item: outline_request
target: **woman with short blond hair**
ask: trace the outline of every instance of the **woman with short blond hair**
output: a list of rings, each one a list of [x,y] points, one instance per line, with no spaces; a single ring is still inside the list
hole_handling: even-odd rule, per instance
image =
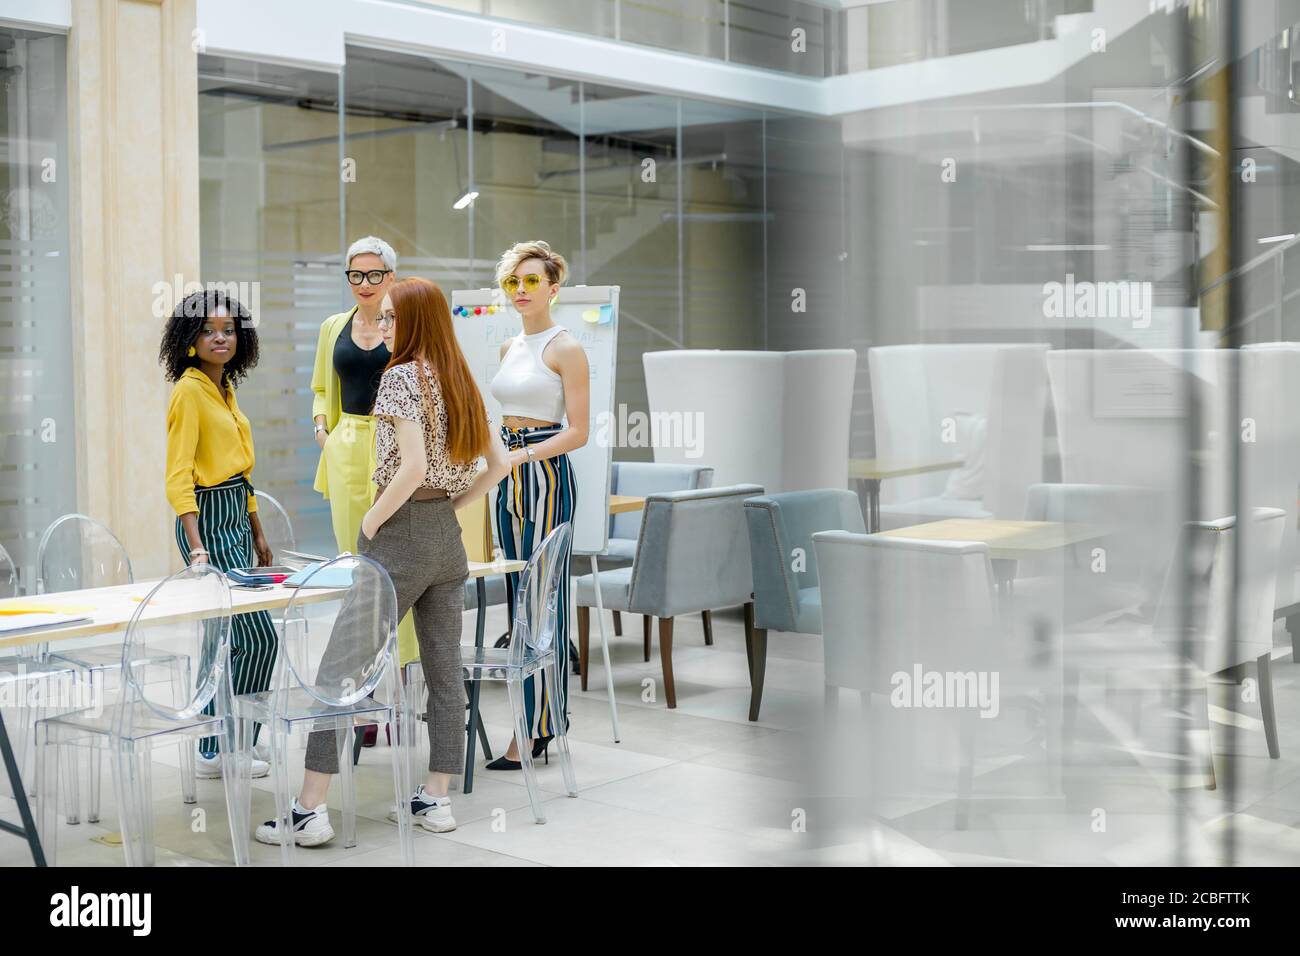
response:
[[[502,436],[509,450],[510,472],[499,485],[496,510],[498,539],[505,558],[525,560],[556,526],[574,519],[577,489],[569,453],[587,444],[589,428],[589,367],[582,345],[551,317],[551,308],[567,275],[567,263],[543,240],[517,243],[501,255],[496,274],[499,287],[522,320],[522,332],[501,346],[501,366],[489,387],[502,408]],[[529,678],[523,694],[530,741],[513,741],[504,756],[486,765],[491,770],[519,770],[518,746],[530,746],[533,756],[541,756],[554,733],[548,707],[549,695],[556,694],[556,711],[567,722],[567,690],[569,639],[569,569],[567,561],[560,575],[559,611],[555,641],[557,687],[549,687],[543,673]],[[511,595],[518,586],[518,573],[507,575]]]

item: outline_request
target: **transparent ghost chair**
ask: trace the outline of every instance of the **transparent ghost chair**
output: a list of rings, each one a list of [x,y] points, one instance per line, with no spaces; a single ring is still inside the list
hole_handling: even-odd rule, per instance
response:
[[[57,839],[58,751],[63,748],[107,749],[112,755],[112,771],[122,842],[128,866],[152,866],[155,855],[151,781],[153,752],[164,743],[179,743],[181,755],[193,753],[201,737],[218,736],[222,754],[235,757],[223,760],[223,779],[236,865],[248,863],[246,792],[251,785],[251,759],[241,747],[234,713],[229,651],[231,627],[231,593],[225,575],[207,565],[185,568],[156,585],[132,615],[120,661],[121,692],[115,701],[37,722],[36,747],[40,826],[47,859],[54,864]],[[145,679],[155,660],[175,657],[199,660],[196,683],[179,704],[171,697],[171,689]]]
[[[296,538],[291,520],[286,510],[277,499],[263,491],[255,491],[259,517],[263,532],[273,556],[273,563],[299,569],[310,563],[296,551]],[[284,621],[278,626],[283,653],[293,656],[296,671],[304,673],[306,647],[305,642],[306,626],[303,620]],[[261,760],[266,758],[259,746],[254,752]],[[256,557],[250,542],[249,553]],[[329,558],[319,557],[323,561]]]
[[[554,641],[556,634],[560,585],[571,545],[572,525],[566,521],[553,530],[534,551],[520,579],[509,646],[502,648],[461,647],[464,679],[468,681],[486,680],[505,681],[511,704],[520,761],[536,823],[546,823],[531,751],[524,707],[524,680],[540,673],[551,688],[557,685],[558,677]],[[571,798],[577,796],[577,786],[565,729],[565,715],[559,712],[555,694],[547,694],[550,721],[558,748],[566,791]],[[422,687],[408,688],[407,701],[423,700]],[[404,723],[404,727],[413,727],[414,713]],[[417,668],[409,668],[408,673],[422,672]]]
[[[236,708],[246,731],[251,720],[265,725],[270,737],[270,753],[280,834],[292,834],[291,810],[294,794],[287,756],[289,738],[294,729],[305,725],[314,733],[333,733],[340,777],[344,846],[356,846],[356,797],[350,743],[356,723],[399,722],[405,710],[402,685],[398,678],[396,632],[398,620],[396,595],[387,572],[375,561],[359,555],[342,555],[312,569],[283,612],[285,627],[303,622],[309,659],[317,662],[302,670],[291,655],[279,655],[272,690],[236,697]],[[396,803],[403,807],[411,793],[407,734],[398,733],[399,745],[391,749]],[[404,863],[413,866],[414,854],[409,817],[399,813],[398,828]],[[293,865],[295,842],[291,839],[281,840],[282,863]]]
[[[125,547],[105,525],[85,515],[69,514],[56,519],[43,533],[37,548],[38,593],[52,593],[133,584],[132,566]],[[115,643],[50,653],[47,646],[37,648],[36,660],[74,666],[89,684],[93,699],[105,700],[109,682],[119,673],[122,659],[122,645]],[[151,680],[167,679],[172,686],[173,700],[178,703],[187,698],[189,688],[191,663],[187,656],[164,654],[148,661],[145,677]],[[89,754],[90,770],[88,822],[98,822],[101,790],[101,760],[93,748]],[[195,783],[194,754],[182,755],[181,770],[183,799],[187,803],[195,803]],[[71,805],[75,808],[79,797],[76,762],[74,753],[68,769]],[[69,824],[78,822],[79,814],[75,809],[69,816]]]
[[[256,491],[255,494],[262,531],[273,554],[273,562],[279,564],[284,562],[286,553],[296,552],[296,539],[291,521],[285,508],[272,496],[262,491]]]
[[[45,718],[50,710],[76,699],[78,671],[70,665],[45,662],[18,654],[0,660],[0,705],[13,705],[17,719],[7,727],[19,769],[25,769],[33,721]],[[0,599],[16,597],[21,593],[16,568],[7,550],[0,544]],[[32,796],[36,792],[34,777],[28,776],[27,787]]]
[[[21,592],[16,568],[12,559],[6,549],[0,544],[0,599],[18,596]]]

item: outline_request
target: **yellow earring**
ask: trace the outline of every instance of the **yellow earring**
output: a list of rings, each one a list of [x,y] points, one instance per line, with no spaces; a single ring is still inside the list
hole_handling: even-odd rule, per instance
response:
[[[187,352],[188,357],[194,357],[196,354],[196,349],[194,346],[190,346]]]

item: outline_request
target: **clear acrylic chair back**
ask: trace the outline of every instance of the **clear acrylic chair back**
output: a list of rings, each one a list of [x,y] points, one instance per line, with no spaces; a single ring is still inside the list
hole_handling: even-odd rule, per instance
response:
[[[556,527],[534,551],[521,577],[517,596],[510,648],[510,662],[516,665],[527,658],[540,656],[551,650],[557,627],[558,615],[559,576],[565,573],[572,540],[572,524],[565,522]]]
[[[224,574],[208,565],[196,565],[181,570],[156,585],[140,603],[128,626],[123,652],[122,691],[118,699],[117,735],[130,738],[140,730],[132,722],[154,716],[178,723],[199,715],[223,690],[229,694],[228,657],[232,604],[230,586]],[[179,695],[169,681],[153,680],[147,670],[157,662],[178,658],[198,662],[188,687]],[[231,701],[223,699],[217,702],[217,713],[230,713]]]
[[[255,496],[258,507],[258,514],[264,536],[273,554],[275,564],[282,564],[285,552],[296,551],[297,547],[292,523],[285,508],[272,496],[262,491],[256,491]]]
[[[396,653],[397,601],[391,580],[383,567],[365,556],[344,554],[321,565],[306,578],[284,610],[283,620],[286,630],[305,622],[308,638],[306,652],[296,661],[292,654],[281,657],[294,682],[318,700],[332,707],[350,707],[373,693],[381,678],[389,656]],[[334,577],[341,570],[350,571],[350,584],[328,593],[312,586],[313,579]]]
[[[16,568],[11,557],[6,549],[0,544],[0,599],[18,596],[20,592]]]
[[[43,533],[37,549],[37,593],[50,593],[127,584],[133,581],[130,559],[120,540],[102,523],[82,514],[68,514],[56,519]]]

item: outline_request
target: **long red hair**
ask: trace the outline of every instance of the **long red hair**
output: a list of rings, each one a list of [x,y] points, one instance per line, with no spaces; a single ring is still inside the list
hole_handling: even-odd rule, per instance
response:
[[[459,463],[471,462],[486,453],[490,439],[486,409],[467,362],[455,337],[450,309],[444,294],[437,284],[423,278],[409,277],[396,282],[388,293],[396,318],[393,351],[388,368],[414,361],[431,366],[437,378],[448,415],[447,449],[451,461]],[[425,375],[421,374],[419,380],[427,414],[436,422],[432,393]]]

